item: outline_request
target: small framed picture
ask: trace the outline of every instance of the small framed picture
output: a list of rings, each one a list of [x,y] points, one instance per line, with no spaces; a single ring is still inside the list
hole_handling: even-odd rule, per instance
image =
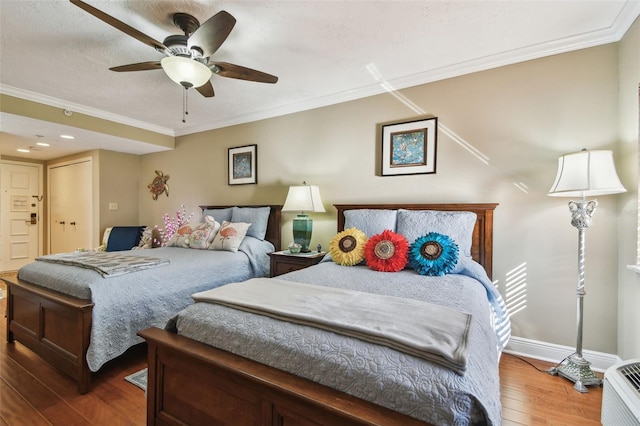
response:
[[[436,173],[437,123],[437,116],[412,121],[391,123],[382,125],[381,134],[382,139],[381,176],[428,174]]]
[[[257,145],[256,144],[231,148],[228,149],[228,184],[232,185],[253,184],[257,184]]]

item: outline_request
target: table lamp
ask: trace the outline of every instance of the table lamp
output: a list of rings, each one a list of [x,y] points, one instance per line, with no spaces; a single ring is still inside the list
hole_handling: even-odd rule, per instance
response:
[[[293,220],[293,232],[294,242],[301,245],[301,252],[306,253],[310,252],[309,246],[312,234],[313,222],[305,212],[325,212],[320,195],[318,186],[309,185],[304,182],[302,186],[290,186],[287,197],[282,210],[284,212],[289,212],[294,211],[301,212]]]

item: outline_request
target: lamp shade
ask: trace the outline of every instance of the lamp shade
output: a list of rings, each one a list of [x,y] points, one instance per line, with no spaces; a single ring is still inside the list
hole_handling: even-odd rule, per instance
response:
[[[619,179],[616,170],[612,151],[604,150],[597,150],[589,151],[585,149],[579,152],[571,153],[560,156],[558,160],[558,169],[556,178],[548,194],[549,196],[562,197],[585,197],[621,193],[626,191]]]
[[[175,82],[187,88],[194,87],[199,87],[208,82],[212,75],[212,71],[205,65],[195,60],[186,57],[174,56],[170,56],[162,59],[161,62],[161,66],[169,78]]]
[[[320,195],[319,189],[317,186],[309,185],[303,185],[299,186],[291,186],[284,204],[282,211],[315,212],[325,212]]]

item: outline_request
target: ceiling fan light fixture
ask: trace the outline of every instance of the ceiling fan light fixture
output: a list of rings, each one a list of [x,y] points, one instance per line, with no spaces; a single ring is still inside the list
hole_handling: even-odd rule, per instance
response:
[[[189,58],[177,56],[173,56],[169,57],[166,57],[161,60],[161,66],[169,78],[178,84],[186,88],[193,87],[199,87],[207,83],[211,79],[212,72],[208,67],[200,62]]]

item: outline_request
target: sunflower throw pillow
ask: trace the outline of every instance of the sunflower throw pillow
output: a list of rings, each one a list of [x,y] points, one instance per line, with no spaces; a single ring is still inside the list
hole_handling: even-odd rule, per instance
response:
[[[411,245],[409,251],[409,264],[422,275],[437,276],[442,276],[452,271],[455,267],[458,261],[459,249],[457,244],[448,236],[434,232],[430,232],[414,241]]]
[[[360,230],[356,228],[348,228],[334,236],[330,242],[330,253],[334,262],[340,265],[347,266],[352,266],[364,261],[364,247],[367,241],[366,235]]]
[[[382,233],[375,235],[370,238],[365,246],[365,258],[368,267],[373,270],[385,272],[396,272],[402,270],[407,265],[409,244],[405,237],[390,230],[384,230]]]

